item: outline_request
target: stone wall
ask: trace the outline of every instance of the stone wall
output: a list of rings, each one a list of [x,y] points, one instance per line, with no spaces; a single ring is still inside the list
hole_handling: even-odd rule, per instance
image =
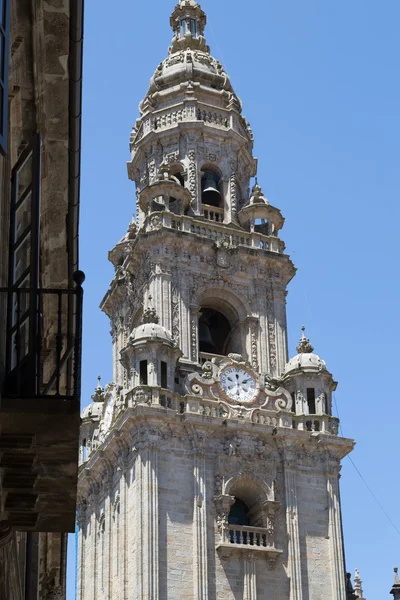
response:
[[[278,600],[282,598],[320,600],[344,600],[344,569],[336,580],[342,565],[343,547],[340,531],[340,508],[337,497],[333,505],[330,482],[338,486],[339,462],[323,444],[317,448],[304,431],[291,436],[289,455],[284,434],[275,438],[261,426],[253,427],[232,423],[228,431],[205,418],[201,427],[181,422],[167,411],[168,418],[143,420],[125,416],[126,426],[117,437],[125,449],[119,454],[110,438],[101,457],[95,453],[89,463],[90,477],[81,472],[80,503],[80,547],[79,600],[95,600],[104,596],[141,600],[197,600],[201,599],[234,600],[241,598]],[[272,532],[275,553],[249,546],[221,545],[219,497],[229,498],[229,489],[234,496],[245,494],[246,503],[260,506],[268,502],[277,510]],[[114,518],[116,504],[120,506],[119,521]],[[250,586],[254,586],[253,595],[245,596]],[[253,484],[259,481],[259,491]]]

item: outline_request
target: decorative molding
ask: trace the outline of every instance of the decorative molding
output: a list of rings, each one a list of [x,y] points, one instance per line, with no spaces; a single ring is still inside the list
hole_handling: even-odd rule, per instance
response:
[[[190,150],[188,153],[189,165],[188,172],[189,190],[192,198],[191,203],[193,208],[195,208],[197,204],[197,171],[196,158],[196,154],[195,150]]]

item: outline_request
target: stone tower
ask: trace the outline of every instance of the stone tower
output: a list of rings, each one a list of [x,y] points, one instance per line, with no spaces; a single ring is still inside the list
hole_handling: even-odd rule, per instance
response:
[[[286,310],[286,287],[296,272],[279,235],[284,222],[280,210],[270,204],[257,183],[249,190],[258,168],[253,153],[253,135],[224,67],[211,56],[204,35],[206,15],[194,0],[181,0],[170,17],[174,34],[168,57],[156,68],[131,137],[128,172],[137,189],[136,217],[110,255],[116,274],[101,306],[112,321],[114,380],[103,389],[100,382],[82,416],[79,494],[79,600],[117,599],[122,600],[347,600],[339,489],[340,460],[353,448],[353,442],[338,436],[338,420],[331,415],[332,393],[336,385],[324,362],[315,353],[304,331],[295,357],[288,361]]]

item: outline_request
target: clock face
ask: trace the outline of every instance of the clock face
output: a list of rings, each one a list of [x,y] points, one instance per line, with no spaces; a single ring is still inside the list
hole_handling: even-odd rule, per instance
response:
[[[253,376],[244,369],[237,367],[229,367],[223,371],[220,377],[220,384],[225,394],[232,400],[238,403],[249,404],[254,401],[257,394],[257,389],[256,382]]]

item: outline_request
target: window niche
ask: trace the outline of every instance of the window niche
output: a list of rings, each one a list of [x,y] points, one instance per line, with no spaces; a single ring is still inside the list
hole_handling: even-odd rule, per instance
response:
[[[140,370],[139,374],[140,380],[140,385],[148,386],[148,364],[147,360],[143,360],[141,361],[140,362]]]
[[[316,414],[316,403],[315,392],[315,388],[307,388],[307,400],[308,412],[311,416]]]
[[[162,361],[161,360],[160,367],[160,378],[161,388],[166,389],[168,388],[168,366],[166,362]]]

